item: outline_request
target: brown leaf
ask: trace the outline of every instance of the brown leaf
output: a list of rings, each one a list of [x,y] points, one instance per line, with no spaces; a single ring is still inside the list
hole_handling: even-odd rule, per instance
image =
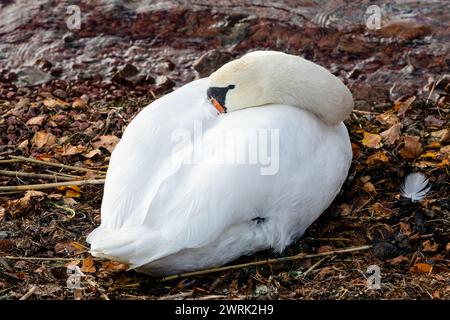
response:
[[[407,223],[401,222],[399,224],[400,226],[400,230],[404,235],[408,236],[412,234],[412,231],[410,225]]]
[[[318,253],[329,252],[334,250],[332,246],[326,245],[324,245],[320,247],[319,246]]]
[[[414,102],[416,98],[417,97],[413,96],[402,102],[399,101],[395,103],[394,109],[397,110],[398,110],[397,115],[400,117],[404,117],[406,112],[410,107],[413,102]]]
[[[399,118],[390,111],[388,111],[378,116],[375,118],[383,124],[387,124],[391,126],[392,126],[400,122]]]
[[[369,166],[373,166],[378,163],[388,163],[389,161],[389,159],[385,151],[379,151],[374,154],[368,157],[368,158],[366,161],[367,165]]]
[[[93,150],[92,150],[87,153],[83,154],[83,156],[89,159],[92,158],[97,155],[101,155],[101,151],[99,149],[95,149]]]
[[[41,115],[29,119],[26,123],[26,125],[42,125],[42,124],[46,117],[45,115]]]
[[[425,263],[416,263],[411,269],[412,272],[429,273],[431,273],[433,268],[433,266],[429,264]]]
[[[407,263],[410,261],[405,256],[401,255],[399,256],[394,258],[386,261],[392,265],[399,265],[403,263]]]
[[[399,139],[401,132],[401,128],[404,126],[400,123],[399,123],[392,125],[390,128],[380,133],[381,136],[385,139],[386,143],[390,145],[395,143],[395,141]]]
[[[69,144],[70,145],[65,145],[63,148],[63,152],[60,154],[63,156],[69,156],[81,153],[85,151],[86,149],[86,147],[81,145],[75,146],[73,146]]]
[[[363,135],[364,135],[362,140],[361,141],[362,144],[367,147],[371,148],[375,148],[377,149],[381,147],[382,146],[381,142],[382,138],[379,134],[373,134],[368,132],[364,132]]]
[[[113,261],[106,261],[102,263],[102,269],[106,271],[115,272],[125,271],[128,270],[129,266],[128,265]]]
[[[92,144],[95,148],[99,148],[102,147],[106,149],[111,153],[112,153],[115,147],[120,140],[119,138],[113,135],[103,135],[105,136],[100,136],[98,141],[93,142]]]
[[[437,243],[432,244],[430,240],[427,240],[422,243],[422,251],[425,252],[434,252],[438,250],[439,246],[439,244]]]
[[[67,242],[63,243],[57,243],[55,246],[55,250],[58,254],[63,252],[70,255],[77,255],[83,253],[87,251],[85,247],[80,244],[76,242]]]
[[[84,259],[83,258],[82,268],[81,266],[81,271],[84,273],[95,273],[96,271],[96,269],[92,257],[88,257]]]
[[[441,130],[435,131],[431,133],[431,137],[435,140],[439,141],[441,143],[448,141],[450,138],[450,133],[449,129],[443,129]]]
[[[39,131],[38,133],[37,131],[32,139],[32,143],[38,148],[41,148],[45,146],[51,146],[55,144],[56,142],[56,138],[53,134],[45,132],[46,131]]]
[[[404,138],[404,147],[400,150],[399,154],[404,158],[409,159],[413,159],[417,157],[421,154],[422,150],[422,146],[420,142],[420,138],[417,136],[411,136],[405,135]]]
[[[70,104],[60,99],[50,97],[43,100],[43,104],[47,107],[51,109],[58,107],[66,107]]]
[[[425,125],[429,127],[440,127],[446,122],[442,120],[435,117],[431,115],[429,115],[424,119],[425,121]]]
[[[374,185],[370,182],[366,182],[363,186],[363,188],[366,192],[371,193],[376,193],[376,190]]]

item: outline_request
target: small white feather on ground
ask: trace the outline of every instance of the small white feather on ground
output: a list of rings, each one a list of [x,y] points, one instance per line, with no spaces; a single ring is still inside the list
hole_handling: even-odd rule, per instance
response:
[[[422,201],[430,189],[429,182],[427,178],[421,173],[410,173],[406,178],[404,183],[401,187],[401,194],[403,197],[411,199],[413,201]]]

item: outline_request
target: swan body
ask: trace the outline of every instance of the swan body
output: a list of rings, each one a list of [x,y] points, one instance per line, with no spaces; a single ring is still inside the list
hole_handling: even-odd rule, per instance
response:
[[[318,114],[291,104],[284,104],[277,101],[250,106],[245,101],[239,108],[237,96],[226,113],[219,113],[211,102],[228,105],[228,92],[225,98],[219,94],[209,100],[206,93],[223,92],[209,88],[227,88],[229,80],[214,74],[207,78],[194,81],[155,101],[141,111],[128,126],[112,154],[105,184],[101,213],[101,225],[88,236],[92,255],[127,263],[130,267],[151,275],[164,275],[190,271],[222,265],[244,255],[270,248],[280,252],[302,234],[332,202],[345,180],[351,163],[352,153],[346,126],[333,115],[329,120],[326,114]],[[254,60],[272,54],[268,53],[253,53]],[[319,99],[314,103],[322,110]],[[239,90],[239,84],[228,91]]]

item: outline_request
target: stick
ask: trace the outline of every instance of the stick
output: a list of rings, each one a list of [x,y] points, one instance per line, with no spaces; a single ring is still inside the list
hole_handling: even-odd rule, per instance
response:
[[[64,181],[71,181],[75,180],[74,178],[64,177],[59,177],[55,175],[47,174],[31,173],[15,171],[1,170],[0,171],[0,175],[16,177],[26,177],[33,178],[52,179]]]
[[[30,257],[12,256],[3,256],[2,258],[13,260],[28,260],[47,261],[72,261],[76,258],[68,258],[50,257]]]
[[[305,271],[302,276],[304,278],[316,268],[319,266],[325,261],[326,257],[325,257],[321,259]]]
[[[72,186],[95,185],[104,184],[105,180],[106,179],[94,179],[92,180],[81,180],[66,182],[60,182],[44,184],[25,185],[13,186],[2,186],[0,187],[0,191],[18,191],[39,190],[46,189],[63,186]]]
[[[107,174],[104,172],[86,168],[73,166],[56,163],[45,161],[43,161],[31,158],[28,158],[20,156],[10,156],[10,158],[18,160],[23,161],[41,164],[51,166],[59,167],[72,170],[82,171],[89,172],[93,172],[99,174]]]
[[[27,300],[36,290],[37,289],[36,286],[32,286],[32,288],[23,296],[18,300]]]
[[[315,254],[311,254],[307,255],[301,254],[279,258],[270,259],[241,264],[209,269],[186,273],[167,276],[159,279],[160,282],[170,281],[172,280],[194,276],[202,275],[224,271],[249,267],[267,264],[273,264],[283,262],[303,259],[310,258],[320,257],[337,254],[367,250],[373,247],[370,245],[363,245],[365,246],[354,247]]]

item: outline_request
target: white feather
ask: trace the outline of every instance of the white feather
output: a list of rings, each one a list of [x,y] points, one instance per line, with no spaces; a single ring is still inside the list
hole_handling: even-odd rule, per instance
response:
[[[413,201],[422,201],[432,186],[428,186],[429,183],[427,178],[423,174],[419,173],[410,173],[406,178],[404,183],[401,188],[401,195],[406,198],[410,198]]]

